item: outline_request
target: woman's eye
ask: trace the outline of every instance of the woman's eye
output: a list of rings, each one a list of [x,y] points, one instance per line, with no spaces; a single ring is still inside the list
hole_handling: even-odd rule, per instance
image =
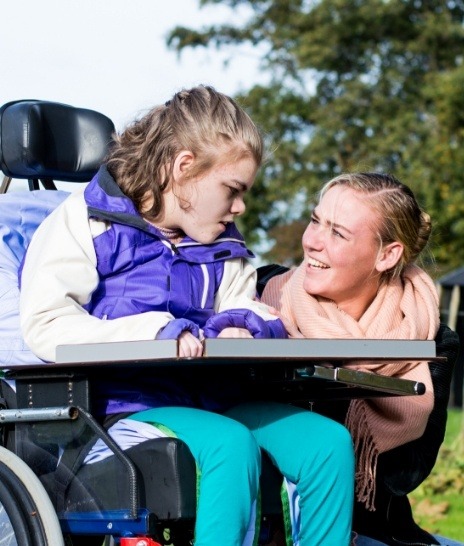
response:
[[[239,189],[235,187],[229,186],[229,192],[232,198],[238,195],[239,193]]]
[[[318,224],[318,221],[313,215],[310,219],[310,223],[314,224]]]
[[[336,236],[337,237],[339,237],[345,239],[345,237],[338,231],[334,229],[332,229],[332,234]]]

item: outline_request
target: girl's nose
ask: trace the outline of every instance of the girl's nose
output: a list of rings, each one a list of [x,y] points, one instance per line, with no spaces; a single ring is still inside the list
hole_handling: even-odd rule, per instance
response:
[[[242,197],[236,197],[233,202],[231,209],[231,212],[236,215],[241,215],[245,212],[246,208],[246,207],[245,203]]]

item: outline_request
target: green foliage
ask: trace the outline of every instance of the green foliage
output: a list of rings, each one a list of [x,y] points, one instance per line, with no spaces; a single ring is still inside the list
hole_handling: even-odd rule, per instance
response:
[[[431,215],[435,225],[433,249],[438,268],[430,273],[438,276],[462,264],[464,257],[464,155],[461,151],[464,139],[464,25],[464,0],[201,0],[200,5],[224,4],[233,10],[247,8],[248,19],[235,25],[229,23],[200,29],[174,28],[169,35],[168,44],[179,52],[188,47],[217,47],[232,51],[244,44],[260,45],[262,67],[269,75],[269,85],[254,85],[238,98],[264,131],[271,156],[262,172],[256,188],[249,197],[249,207],[243,226],[248,237],[272,230],[277,244],[268,257],[281,255],[283,242],[278,240],[279,227],[308,220],[316,191],[324,181],[343,171],[374,170],[393,173],[415,191],[421,204]],[[298,263],[300,256],[298,251],[292,258]]]
[[[416,521],[429,532],[452,538],[459,541],[464,541],[463,515],[464,511],[464,413],[459,410],[450,410],[449,415],[445,440],[440,450],[436,464],[430,475],[410,496]]]

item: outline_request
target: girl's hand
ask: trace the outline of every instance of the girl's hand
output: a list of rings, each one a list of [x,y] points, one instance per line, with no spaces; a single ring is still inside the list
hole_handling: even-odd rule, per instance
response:
[[[229,327],[225,328],[219,333],[217,337],[220,338],[253,338],[252,334],[246,329],[242,328],[232,327]]]
[[[189,331],[183,331],[178,338],[178,351],[179,357],[201,357],[203,353],[203,346],[202,342]]]

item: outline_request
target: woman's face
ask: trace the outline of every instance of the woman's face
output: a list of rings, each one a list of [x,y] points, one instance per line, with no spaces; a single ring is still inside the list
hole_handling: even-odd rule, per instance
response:
[[[357,319],[362,315],[374,298],[380,282],[380,274],[377,268],[380,251],[380,242],[377,235],[379,220],[376,212],[368,206],[368,200],[352,189],[337,185],[327,191],[315,209],[310,222],[302,238],[304,257],[307,265],[304,287],[309,294],[326,298],[334,301],[338,307]]]

